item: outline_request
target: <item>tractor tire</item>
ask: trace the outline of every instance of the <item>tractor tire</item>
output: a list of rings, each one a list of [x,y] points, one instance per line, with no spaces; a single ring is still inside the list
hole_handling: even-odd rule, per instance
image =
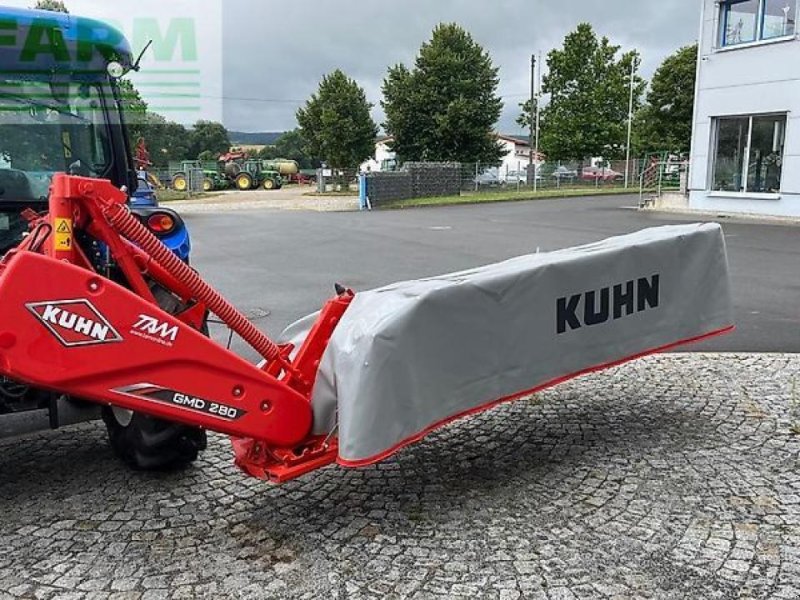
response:
[[[206,192],[210,192],[214,190],[215,184],[214,186],[214,181],[210,178],[206,177],[203,181],[202,186],[203,191]]]
[[[206,449],[207,443],[206,432],[201,429],[162,420],[139,413],[104,406],[102,416],[108,430],[110,443],[115,454],[131,467],[137,470],[150,471],[174,470],[186,467],[197,459],[200,452]]]
[[[243,172],[236,176],[235,183],[237,189],[241,191],[246,191],[252,189],[253,185],[253,178],[247,173]]]
[[[172,179],[172,190],[180,192],[184,192],[188,190],[188,181],[185,175],[181,173],[175,175]]]
[[[270,190],[277,189],[277,187],[274,180],[270,178],[266,178],[268,179],[265,179],[262,185],[265,190]]]

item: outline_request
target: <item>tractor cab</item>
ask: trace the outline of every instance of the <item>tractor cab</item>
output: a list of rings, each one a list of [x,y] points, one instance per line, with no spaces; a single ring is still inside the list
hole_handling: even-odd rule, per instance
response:
[[[0,8],[0,24],[5,42],[0,45],[0,255],[18,243],[27,230],[27,220],[21,215],[27,208],[39,212],[45,210],[52,176],[58,172],[111,180],[116,186],[135,193],[137,180],[124,121],[119,78],[134,67],[130,45],[119,31],[100,21],[47,11]]]

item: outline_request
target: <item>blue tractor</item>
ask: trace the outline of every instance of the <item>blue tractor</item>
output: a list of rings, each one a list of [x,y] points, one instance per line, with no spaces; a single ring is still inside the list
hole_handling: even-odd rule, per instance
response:
[[[154,196],[140,182],[132,157],[130,140],[124,114],[120,78],[136,67],[129,44],[119,31],[99,21],[46,11],[0,8],[0,17],[5,39],[16,42],[0,44],[0,257],[28,234],[28,222],[36,213],[47,210],[48,191],[53,174],[59,172],[110,180],[116,187],[130,191],[132,213],[182,259],[188,262],[191,245],[185,225],[178,213],[158,206]],[[117,409],[99,409],[78,399],[34,389],[0,377],[0,438],[101,418],[107,423],[113,450],[132,466],[145,469],[179,466],[193,461],[205,446],[205,431]],[[95,268],[113,279],[117,268],[104,247],[88,244],[83,250]],[[154,284],[151,290],[164,310],[176,313],[184,308],[178,298]]]

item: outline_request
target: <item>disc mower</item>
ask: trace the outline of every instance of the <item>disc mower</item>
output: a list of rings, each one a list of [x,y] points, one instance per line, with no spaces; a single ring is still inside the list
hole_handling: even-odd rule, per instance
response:
[[[715,224],[662,227],[567,250],[525,256],[459,273],[400,283],[358,294],[340,285],[320,311],[290,326],[277,342],[269,338],[162,242],[131,210],[118,181],[71,170],[51,176],[46,213],[25,212],[28,234],[0,262],[0,377],[49,392],[51,398],[102,408],[124,457],[143,467],[159,463],[155,449],[135,446],[138,438],[171,440],[164,450],[175,464],[191,460],[203,446],[205,429],[231,436],[236,463],[245,473],[274,482],[286,481],[333,463],[355,468],[381,461],[442,425],[591,371],[730,331],[733,327],[726,250],[721,228]],[[207,315],[213,314],[259,354],[259,364],[249,362],[206,336]]]

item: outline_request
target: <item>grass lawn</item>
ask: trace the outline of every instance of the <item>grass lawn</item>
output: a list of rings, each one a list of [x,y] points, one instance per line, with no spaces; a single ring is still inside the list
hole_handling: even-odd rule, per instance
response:
[[[431,206],[438,206],[498,202],[522,201],[553,198],[632,194],[638,194],[638,188],[625,189],[620,187],[604,188],[588,187],[574,188],[548,189],[535,192],[528,190],[519,191],[511,190],[476,192],[466,192],[456,196],[417,198],[392,202],[383,205],[379,208],[389,208],[394,209]]]

